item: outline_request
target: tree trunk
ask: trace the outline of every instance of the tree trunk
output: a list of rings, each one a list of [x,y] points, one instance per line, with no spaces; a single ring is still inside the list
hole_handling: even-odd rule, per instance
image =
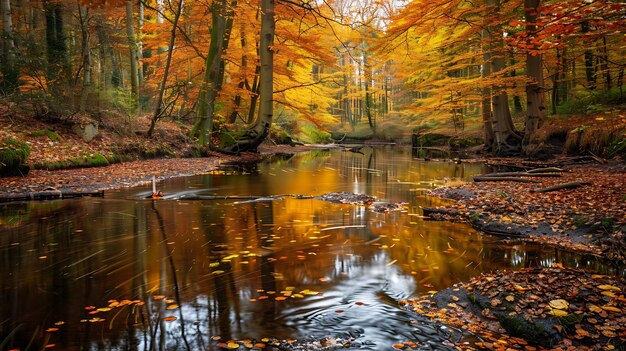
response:
[[[48,85],[53,87],[58,85],[57,80],[60,72],[64,75],[68,74],[67,70],[69,67],[69,61],[67,57],[67,47],[65,41],[65,32],[62,14],[62,8],[60,4],[49,2],[44,3],[46,26],[46,43],[48,67],[47,68],[47,75]]]
[[[238,91],[234,99],[234,105],[227,122],[233,124],[240,115],[241,103],[242,101],[241,92],[248,84],[246,73],[247,63],[247,56],[246,52],[247,46],[247,42],[245,36],[246,32],[245,30],[245,26],[242,22],[240,30],[240,41],[242,52],[240,73],[239,76]]]
[[[499,156],[503,156],[517,154],[520,152],[520,144],[521,138],[515,132],[509,107],[508,96],[507,92],[501,87],[492,87],[492,124],[494,139],[494,147],[492,151]],[[492,57],[492,65],[491,70],[492,74],[496,74],[505,68],[504,49],[504,38],[499,24],[490,29],[491,40],[493,47],[496,47],[495,53]],[[491,0],[488,3],[494,4],[498,10],[500,6],[500,0]]]
[[[199,96],[199,103],[197,118],[192,133],[199,141],[200,145],[208,145],[212,134],[215,114],[215,104],[223,79],[223,62],[222,57],[226,41],[225,37],[227,30],[227,20],[226,15],[228,4],[226,0],[214,0],[211,7],[212,20],[211,39],[205,66],[205,75],[202,90]]]
[[[261,11],[262,15],[261,19],[260,42],[260,85],[260,95],[259,116],[249,128],[243,138],[238,140],[226,150],[239,152],[246,151],[256,151],[258,147],[265,139],[269,133],[273,118],[273,54],[272,47],[274,43],[275,24],[274,19],[274,6],[275,0],[261,0]]]
[[[592,51],[589,49],[589,45],[585,45],[584,57],[586,78],[590,89],[596,89],[596,80],[594,64],[594,59]],[[583,36],[590,31],[589,22],[584,20],[581,24],[581,31],[583,34]]]
[[[138,36],[136,37],[137,49],[138,71],[138,81],[140,85],[144,82],[145,69],[145,65],[143,62],[144,57],[143,50],[143,45],[142,41],[143,33],[142,33],[144,22],[144,6],[141,0],[138,0],[138,20],[137,18],[138,25]]]
[[[137,54],[137,44],[135,34],[133,16],[133,5],[132,0],[126,1],[126,26],[127,36],[130,52],[130,72],[131,94],[132,109],[134,113],[139,105],[139,85],[138,66],[139,66]]]
[[[159,94],[157,99],[156,104],[155,110],[151,119],[150,127],[147,132],[147,137],[152,137],[153,133],[156,123],[163,113],[162,109],[165,90],[166,89],[168,76],[176,38],[176,34],[178,22],[182,11],[183,5],[183,0],[179,0],[178,6],[175,15],[172,26],[170,38],[168,46],[168,50],[167,57],[165,64],[163,76],[161,82],[159,89]]]
[[[365,42],[362,46],[363,54],[363,71],[364,75],[365,107],[365,113],[370,127],[373,132],[375,132],[375,127],[372,115],[372,98],[369,87],[371,83],[372,79],[372,72],[371,68],[368,63],[367,58],[367,53],[365,49]]]
[[[91,76],[92,72],[92,67],[90,51],[90,37],[88,19],[88,7],[80,5],[79,8],[79,16],[81,28],[82,42],[82,52],[83,74],[83,85],[79,105],[79,111],[85,111],[92,84]]]
[[[17,69],[15,57],[15,45],[13,33],[13,27],[10,0],[0,0],[0,15],[2,19],[2,31],[0,32],[1,42],[0,62],[1,67],[2,79],[1,90],[0,95],[7,95],[12,93],[18,86],[19,69]]]
[[[488,86],[482,87],[482,112],[484,147],[486,151],[490,152],[493,151],[494,141],[494,134],[492,125],[491,90]],[[491,75],[491,62],[492,58],[491,47],[488,43],[483,46],[483,54],[482,77],[484,79]],[[481,35],[485,43],[488,42],[490,35],[488,29],[483,29]]]
[[[529,79],[526,85],[527,107],[525,122],[525,131],[522,145],[527,153],[528,147],[537,130],[541,127],[547,114],[546,102],[545,101],[544,82],[542,62],[542,54],[537,52],[528,51],[526,57],[526,73]],[[526,31],[529,39],[536,37],[536,24],[538,8],[542,0],[525,0]]]

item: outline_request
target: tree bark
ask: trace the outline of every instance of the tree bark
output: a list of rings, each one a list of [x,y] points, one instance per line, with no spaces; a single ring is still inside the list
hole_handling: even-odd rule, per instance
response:
[[[126,28],[127,36],[130,52],[130,76],[132,109],[134,113],[139,105],[139,81],[138,70],[139,66],[137,54],[137,45],[134,27],[133,14],[133,5],[132,0],[126,1]]]
[[[525,152],[528,152],[528,147],[536,132],[542,125],[547,114],[544,87],[544,82],[542,62],[542,54],[531,49],[527,52],[526,59],[526,73],[529,79],[526,85],[527,107],[525,122],[525,131],[522,143]],[[525,7],[526,27],[527,37],[532,38],[536,37],[536,24],[538,8],[541,4],[541,0],[525,0],[524,9]]]
[[[225,49],[224,45],[228,43],[226,36],[230,31],[227,27],[227,22],[232,26],[232,20],[227,21],[228,2],[225,0],[214,0],[211,7],[212,18],[211,39],[205,67],[205,75],[201,93],[199,97],[197,118],[192,133],[198,140],[201,145],[208,145],[212,134],[215,115],[215,103],[223,81],[224,65],[222,57]]]
[[[68,75],[69,61],[67,57],[67,46],[65,42],[65,31],[62,13],[62,5],[50,2],[44,2],[46,30],[46,50],[48,66],[47,69],[47,75],[48,85],[54,87],[58,85],[59,72],[63,75]]]
[[[88,19],[88,7],[79,4],[79,16],[81,28],[82,41],[82,53],[83,75],[83,84],[79,104],[79,111],[85,111],[86,109],[88,98],[91,91],[92,81],[91,77],[92,73],[92,67],[90,51],[90,37]]]
[[[273,120],[273,74],[274,68],[272,47],[274,43],[275,24],[274,17],[274,12],[275,0],[261,0],[261,19],[260,42],[259,52],[260,58],[259,98],[260,102],[259,107],[259,116],[255,121],[248,129],[246,133],[242,138],[235,141],[227,150],[239,152],[246,151],[256,151],[258,147],[265,139],[269,133]]]
[[[494,140],[493,148],[492,152],[499,156],[503,156],[519,154],[521,147],[520,143],[521,137],[515,132],[509,107],[508,96],[506,91],[503,87],[491,86],[492,106],[492,125]],[[501,25],[497,24],[489,29],[490,38],[489,39],[493,54],[491,58],[491,72],[493,76],[505,68],[504,49],[504,40]],[[489,5],[494,5],[496,10],[499,10],[501,5],[500,0],[488,0]]]
[[[2,30],[0,33],[2,47],[0,55],[2,78],[2,82],[0,95],[11,94],[18,86],[19,71],[16,66],[15,53],[15,45],[13,33],[13,27],[10,0],[0,0],[0,15],[2,19]]]

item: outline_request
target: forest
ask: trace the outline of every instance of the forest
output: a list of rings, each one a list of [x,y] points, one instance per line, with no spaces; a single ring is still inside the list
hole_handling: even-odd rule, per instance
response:
[[[609,0],[0,0],[0,350],[392,350],[624,350],[626,346],[626,155],[626,1]]]
[[[100,126],[123,120],[131,131],[152,139],[160,121],[175,121],[197,144],[230,152],[253,150],[270,134],[279,142],[326,143],[346,137],[356,139],[406,140],[410,132],[476,136],[484,142],[485,149],[497,155],[532,154],[540,143],[550,138],[540,131],[547,118],[610,113],[624,101],[624,27],[626,7],[618,1],[410,1],[260,2],[223,1],[201,2],[112,2],[2,1],[2,94],[6,112],[72,124]],[[618,135],[624,119],[610,125],[602,137],[612,156],[624,150],[624,141]]]

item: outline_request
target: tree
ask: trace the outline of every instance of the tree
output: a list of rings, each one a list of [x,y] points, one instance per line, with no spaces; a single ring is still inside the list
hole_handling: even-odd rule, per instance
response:
[[[18,87],[18,69],[15,61],[15,44],[13,36],[13,25],[11,13],[11,7],[10,0],[0,0],[0,16],[2,19],[2,31],[0,32],[1,44],[0,58],[1,64],[0,70],[2,74],[2,82],[0,94],[10,94]]]
[[[264,141],[268,134],[273,120],[273,90],[274,68],[274,54],[273,50],[275,29],[274,13],[275,5],[274,0],[261,0],[261,23],[259,53],[260,59],[260,69],[259,114],[256,120],[247,129],[246,133],[240,138],[235,141],[227,150],[233,152],[256,151],[259,145]]]
[[[161,117],[164,111],[163,106],[163,101],[165,92],[167,85],[167,81],[175,45],[177,28],[183,7],[183,0],[179,0],[177,8],[174,16],[168,48],[164,71],[161,83],[159,87],[155,110],[152,116],[150,126],[147,132],[147,137],[152,137],[156,123]]]
[[[139,105],[139,64],[137,51],[138,47],[134,28],[133,13],[133,5],[132,0],[128,0],[126,3],[126,31],[129,49],[130,51],[130,71],[131,93],[132,110],[135,111]]]
[[[545,99],[542,57],[541,53],[534,50],[528,50],[526,56],[526,73],[528,77],[528,81],[526,85],[527,106],[525,122],[525,131],[522,143],[527,152],[529,144],[537,130],[543,123],[544,119],[547,114]],[[531,45],[535,46],[539,43],[533,43],[532,40],[537,40],[536,25],[537,18],[541,1],[539,0],[525,0],[524,5],[527,38],[531,41]]]

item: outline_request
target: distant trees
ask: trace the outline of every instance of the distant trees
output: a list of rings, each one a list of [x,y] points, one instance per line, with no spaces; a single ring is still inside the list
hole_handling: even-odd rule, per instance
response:
[[[618,43],[626,28],[626,3],[602,0],[589,2],[540,0],[482,0],[471,6],[465,2],[456,0],[442,2],[417,0],[410,3],[393,17],[387,34],[391,41],[386,47],[397,49],[395,53],[387,51],[398,62],[408,63],[397,66],[397,70],[405,70],[403,85],[415,92],[417,97],[404,106],[422,118],[422,122],[444,120],[458,114],[458,101],[462,99],[462,108],[467,111],[480,109],[487,148],[496,154],[509,154],[529,151],[528,147],[548,112],[548,97],[554,109],[575,96],[575,89],[603,89],[607,92],[615,86],[616,76],[623,81],[624,52]],[[523,126],[513,124],[509,104],[511,95],[517,103],[522,95],[526,103]],[[398,59],[403,55],[417,60]],[[456,96],[457,100],[445,97]]]
[[[50,103],[67,114],[79,111],[89,114],[103,108],[116,108],[131,117],[148,113],[150,122],[138,127],[150,137],[158,135],[157,121],[168,117],[193,126],[190,135],[203,145],[230,151],[254,150],[272,131],[303,134],[313,129],[320,140],[326,131],[341,125],[347,130],[366,129],[370,135],[379,135],[390,120],[399,120],[401,129],[451,123],[458,129],[481,123],[487,148],[497,154],[526,153],[549,110],[555,111],[581,91],[606,91],[622,89],[626,64],[622,40],[626,25],[626,3],[613,1],[495,0],[461,1],[413,0],[398,9],[396,1],[332,0],[321,3],[288,0],[254,3],[231,0],[117,0],[100,3],[74,3],[67,0],[0,0],[1,33],[0,40],[0,95],[34,97],[38,103]]]

